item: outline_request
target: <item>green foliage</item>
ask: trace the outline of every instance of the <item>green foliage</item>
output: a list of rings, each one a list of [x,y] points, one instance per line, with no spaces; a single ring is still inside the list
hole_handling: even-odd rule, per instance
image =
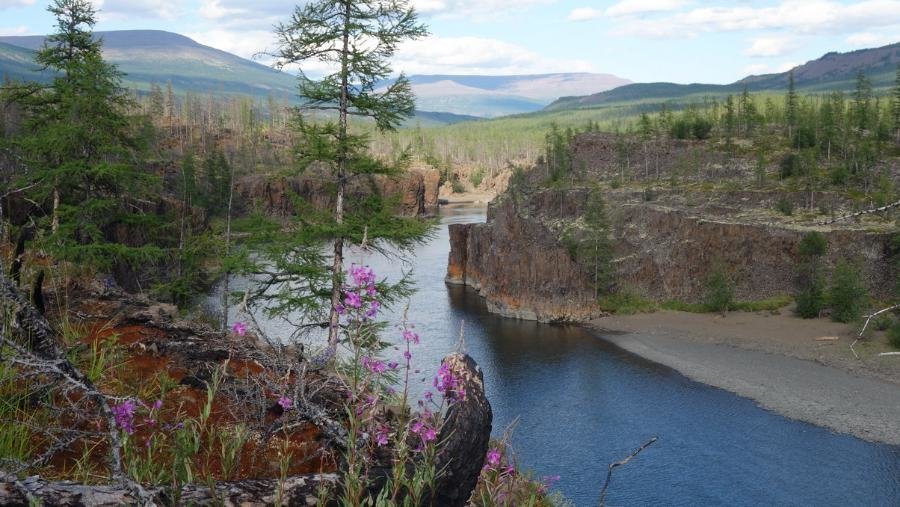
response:
[[[463,193],[467,190],[466,189],[463,183],[456,178],[455,177],[452,181],[451,186],[453,194],[454,193]]]
[[[571,153],[569,147],[574,135],[572,129],[562,130],[553,122],[550,131],[546,134],[545,143],[545,159],[549,172],[551,181],[555,182],[560,180],[565,176],[571,172],[572,166]]]
[[[734,281],[729,277],[724,268],[720,266],[713,269],[708,276],[704,285],[704,304],[710,311],[722,313],[723,314],[729,310],[734,308]]]
[[[470,182],[472,183],[473,187],[478,188],[482,183],[486,173],[484,169],[480,167],[472,173],[469,178]]]
[[[832,320],[846,323],[855,321],[861,317],[869,301],[868,293],[863,281],[860,269],[857,265],[842,259],[836,266],[834,270],[828,296],[828,305],[830,309]]]
[[[602,191],[597,187],[592,187],[588,193],[585,203],[585,210],[580,225],[572,224],[564,230],[561,238],[573,259],[586,268],[595,292],[598,298],[607,293],[613,281],[612,252],[612,243],[609,237],[611,232],[609,223],[606,213],[606,206],[602,196]]]
[[[792,216],[794,209],[794,205],[789,199],[782,197],[776,204],[776,210],[786,216]]]
[[[888,328],[887,333],[888,341],[891,346],[897,349],[900,349],[900,318],[898,318],[893,321],[892,325]]]
[[[821,258],[827,252],[827,239],[820,233],[813,231],[804,235],[799,245],[800,260],[797,267],[796,289],[795,294],[797,315],[803,318],[814,318],[820,315],[825,306],[826,300],[826,287]]]
[[[134,166],[140,158],[133,126],[125,112],[133,103],[121,85],[121,74],[101,57],[102,42],[91,37],[96,13],[88,0],[55,0],[48,9],[56,18],[58,31],[47,38],[46,44],[38,53],[36,59],[39,64],[58,73],[50,86],[29,84],[9,89],[10,99],[22,107],[25,117],[21,136],[13,141],[29,169],[20,185],[28,188],[28,197],[47,213],[36,217],[49,233],[44,244],[57,258],[108,269],[119,262],[136,266],[161,258],[163,251],[152,246],[145,246],[158,237],[154,231],[160,225],[153,215],[144,213],[141,200],[158,193],[158,180]],[[125,241],[115,234],[123,226],[145,241]]]
[[[620,289],[612,293],[602,296],[598,301],[599,308],[603,311],[619,315],[631,315],[641,313],[651,313],[656,311],[659,307],[655,301],[644,298],[632,291]]]

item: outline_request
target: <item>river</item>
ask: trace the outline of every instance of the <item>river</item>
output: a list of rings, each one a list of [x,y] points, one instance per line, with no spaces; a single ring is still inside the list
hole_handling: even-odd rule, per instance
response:
[[[541,324],[504,318],[488,313],[482,299],[470,289],[444,284],[449,246],[447,224],[485,221],[484,208],[459,206],[442,208],[439,230],[406,264],[351,250],[349,261],[372,266],[379,275],[395,279],[402,270],[412,269],[418,291],[409,302],[409,319],[423,339],[413,358],[421,372],[417,379],[418,393],[428,384],[442,357],[460,346],[461,329],[464,348],[483,368],[486,387],[494,412],[494,434],[500,436],[510,424],[516,423],[512,438],[519,465],[539,476],[561,476],[555,488],[577,506],[596,505],[608,463],[620,460],[651,437],[659,439],[624,467],[616,468],[607,496],[607,505],[900,505],[900,447],[876,444],[783,417],[762,409],[750,400],[690,380],[675,371],[627,353],[579,326]],[[263,323],[273,335],[288,335],[290,330],[281,320]],[[385,315],[396,325],[401,312],[396,310]],[[386,338],[399,341],[399,331]]]

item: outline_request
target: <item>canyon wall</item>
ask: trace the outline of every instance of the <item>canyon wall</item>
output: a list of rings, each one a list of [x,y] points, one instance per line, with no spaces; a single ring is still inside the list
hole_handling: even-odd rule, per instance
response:
[[[730,190],[658,189],[650,197],[645,190],[596,184],[598,180],[616,172],[584,163],[581,168],[592,173],[589,183],[583,181],[555,189],[533,183],[540,180],[540,167],[527,177],[533,182],[514,188],[490,204],[487,224],[450,225],[451,250],[446,281],[469,285],[484,296],[491,311],[508,316],[545,321],[581,321],[600,314],[590,281],[590,269],[575,260],[561,239],[565,230],[582,220],[590,192],[600,192],[605,204],[613,250],[614,288],[659,301],[676,300],[695,303],[703,300],[705,281],[714,269],[723,269],[733,282],[737,300],[756,300],[793,293],[801,238],[810,231],[820,231],[829,242],[825,263],[831,268],[843,258],[862,265],[865,282],[873,297],[888,299],[900,273],[891,257],[892,224],[843,222],[829,227],[811,219],[782,217],[772,209],[779,199],[805,203],[810,193],[781,191],[757,191],[740,187]],[[741,172],[742,161],[723,166],[715,154],[699,156],[709,162],[692,172],[702,174],[712,171]],[[677,152],[660,168],[663,174],[683,165]],[[838,197],[821,191],[812,197],[842,207],[845,203]],[[680,152],[696,160],[697,146],[684,142]],[[582,139],[581,154],[589,152]]]
[[[302,175],[290,177],[272,177],[261,175],[253,175],[242,178],[237,182],[236,191],[243,211],[259,206],[266,214],[280,216],[290,216],[297,212],[293,199],[294,195],[302,197],[318,209],[331,209],[334,203],[333,178],[321,170],[311,169]],[[359,198],[374,194],[397,200],[397,213],[408,216],[424,216],[433,214],[438,209],[438,196],[440,175],[438,169],[422,164],[418,164],[399,176],[373,175],[362,175],[349,179],[346,194],[348,199]]]

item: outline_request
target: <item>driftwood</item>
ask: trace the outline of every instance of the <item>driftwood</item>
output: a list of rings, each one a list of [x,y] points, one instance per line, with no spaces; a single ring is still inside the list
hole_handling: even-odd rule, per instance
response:
[[[214,491],[203,485],[188,485],[183,488],[177,503],[181,505],[223,505],[227,506],[248,505],[274,505],[280,501],[280,505],[299,506],[316,505],[318,496],[321,491],[335,488],[339,482],[339,477],[333,473],[288,477],[281,485],[277,479],[236,481],[216,483]],[[0,477],[0,505],[17,506],[28,506],[37,499],[45,505],[106,507],[143,504],[147,501],[136,497],[130,489],[116,486],[94,485],[85,485],[69,482],[47,482],[37,477],[29,477],[20,481],[13,477]],[[169,491],[159,488],[146,490],[149,499],[158,504],[167,505],[175,503]]]
[[[599,504],[601,507],[605,505],[606,493],[612,477],[613,470],[620,466],[626,465],[642,451],[657,441],[658,437],[652,437],[645,443],[624,459],[620,461],[612,463],[608,466],[608,472],[603,486],[600,493]]]
[[[856,359],[860,359],[854,347],[858,342],[864,338],[864,334],[872,319],[882,314],[892,311],[900,309],[900,303],[877,311],[867,316],[863,326],[859,332],[855,340],[851,343],[850,348]]]
[[[900,200],[895,202],[878,208],[872,208],[849,214],[840,216],[820,222],[821,225],[826,225],[868,214],[883,212],[895,207],[900,207]]]

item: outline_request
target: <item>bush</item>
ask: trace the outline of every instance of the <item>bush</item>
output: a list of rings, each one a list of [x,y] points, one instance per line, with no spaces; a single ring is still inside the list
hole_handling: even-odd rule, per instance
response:
[[[799,254],[805,257],[816,257],[824,255],[827,249],[827,240],[821,233],[813,231],[804,235],[799,245]]]
[[[452,183],[452,189],[453,193],[463,193],[466,191],[465,187],[460,181],[455,179]]]
[[[799,316],[806,319],[818,317],[825,306],[826,301],[825,286],[825,281],[820,268],[817,263],[811,262],[803,262],[799,268],[797,288],[795,293],[796,305],[795,313]]]
[[[790,153],[783,157],[779,163],[780,173],[780,177],[783,179],[789,178],[799,173],[800,160],[799,156],[793,153]]]
[[[622,315],[631,315],[639,313],[651,313],[657,310],[658,306],[654,301],[644,298],[632,291],[626,290],[621,290],[614,293],[603,296],[598,302],[600,309],[606,312]]]
[[[900,349],[900,318],[894,320],[893,325],[889,328],[887,333],[888,341],[891,346],[895,348]]]
[[[723,268],[716,268],[711,272],[706,281],[704,299],[705,306],[711,311],[723,313],[734,307],[734,285],[731,279],[728,277]]]
[[[475,188],[479,187],[483,181],[485,175],[485,171],[483,168],[479,168],[472,173],[469,178],[470,181]]]
[[[832,320],[845,323],[851,322],[861,317],[864,310],[868,303],[868,293],[863,283],[861,274],[858,267],[846,261],[841,261],[835,268],[829,293],[829,305]]]
[[[787,216],[792,216],[794,207],[792,202],[785,198],[781,198],[776,205],[776,210]]]

